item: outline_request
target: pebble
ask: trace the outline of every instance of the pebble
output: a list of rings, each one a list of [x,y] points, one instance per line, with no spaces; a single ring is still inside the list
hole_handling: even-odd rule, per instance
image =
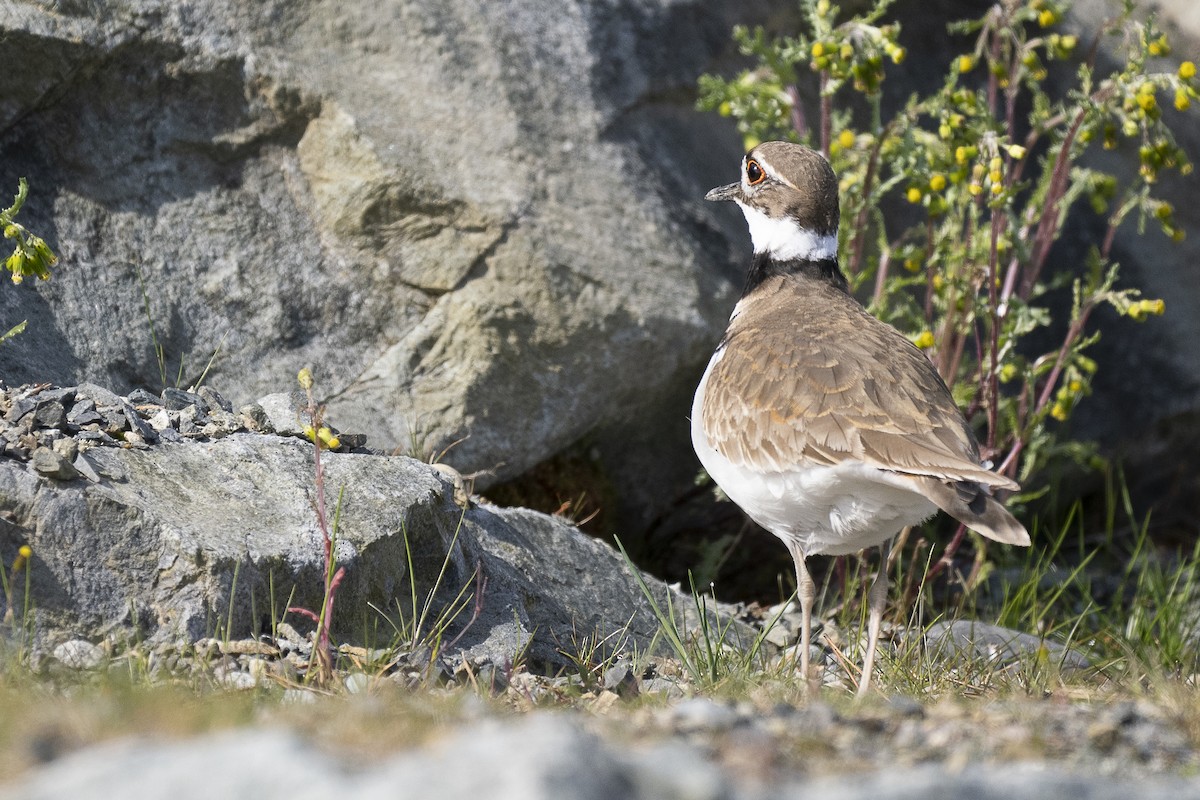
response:
[[[79,477],[80,473],[69,461],[50,447],[40,446],[34,450],[31,460],[31,465],[35,471],[44,476],[60,480],[69,480]]]
[[[68,640],[56,646],[52,652],[53,657],[63,665],[71,669],[84,670],[97,669],[106,659],[104,650],[100,647],[85,640]]]
[[[74,387],[51,388],[43,384],[9,388],[0,383],[0,456],[26,462],[39,474],[62,482],[83,478],[96,483],[102,479],[92,464],[82,457],[88,448],[97,446],[141,449],[163,443],[218,439],[238,432],[273,432],[302,436],[297,395],[271,395],[236,412],[232,404],[214,388],[203,386],[193,392],[169,387],[159,397],[139,388],[122,397],[94,384],[84,383]],[[340,452],[368,452],[365,435],[334,431],[340,441]],[[271,410],[274,418],[263,410],[264,401]]]

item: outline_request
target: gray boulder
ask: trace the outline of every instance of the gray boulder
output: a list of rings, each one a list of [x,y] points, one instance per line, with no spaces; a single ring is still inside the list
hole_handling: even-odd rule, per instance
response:
[[[163,443],[148,448],[92,447],[80,455],[95,479],[58,480],[38,473],[33,464],[0,457],[0,555],[8,563],[21,543],[32,546],[31,597],[35,630],[46,644],[72,638],[135,637],[166,644],[191,643],[203,637],[238,638],[267,630],[290,606],[320,608],[323,546],[312,503],[315,497],[313,447],[299,439],[236,432],[218,440]],[[552,671],[569,661],[569,643],[592,635],[615,648],[635,645],[645,652],[659,626],[634,576],[618,553],[562,520],[530,511],[471,503],[444,471],[409,458],[325,451],[322,458],[327,506],[338,522],[335,556],[346,572],[336,597],[334,624],[338,638],[372,647],[388,647],[399,626],[427,612],[423,636],[443,624],[442,647],[455,646],[450,655],[503,666],[523,657],[534,668]],[[652,578],[643,577],[664,604],[668,589]],[[686,610],[692,603],[674,591],[673,606]]]
[[[435,451],[461,439],[446,460],[486,483],[511,477],[600,431],[627,444],[620,451],[599,451],[628,508],[646,515],[668,485],[686,485],[696,467],[686,455],[686,407],[676,389],[693,382],[733,300],[726,239],[701,199],[706,188],[728,175],[738,147],[720,120],[690,110],[695,78],[727,49],[734,19],[750,12],[740,2],[658,1],[619,4],[521,2],[265,2],[126,0],[103,4],[17,5],[0,18],[0,142],[4,186],[26,174],[34,190],[22,219],[46,234],[63,259],[52,281],[0,292],[0,322],[29,318],[29,333],[0,351],[0,374],[11,383],[97,381],[121,391],[162,382],[150,329],[166,353],[165,381],[194,381],[212,358],[208,378],[242,400],[289,386],[299,366],[313,365],[342,426],[365,431],[379,447]]]

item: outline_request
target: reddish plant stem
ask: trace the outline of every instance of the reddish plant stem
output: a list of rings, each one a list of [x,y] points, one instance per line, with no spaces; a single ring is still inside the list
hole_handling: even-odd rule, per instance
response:
[[[926,278],[926,289],[924,309],[925,319],[928,326],[932,326],[933,318],[934,281],[935,273],[931,263],[935,245],[933,220],[929,219],[926,225],[927,236],[925,252]]]
[[[820,150],[828,159],[830,156],[830,147],[832,136],[832,98],[827,92],[829,78],[827,73],[822,72],[820,76],[819,90],[820,94]]]
[[[863,181],[861,205],[855,219],[851,255],[847,270],[850,275],[856,275],[861,268],[868,231],[869,198],[873,189],[880,155],[883,143],[888,137],[895,122],[894,119],[879,132],[872,147]],[[880,294],[877,282],[876,300]]]
[[[785,91],[791,102],[791,108],[790,119],[792,126],[798,137],[802,140],[808,135],[808,129],[800,94],[797,86],[792,83],[785,87]]]
[[[997,275],[998,269],[998,241],[1005,219],[1003,210],[995,209],[992,219],[988,277],[988,293],[989,357],[989,368],[985,375],[982,370],[983,358],[979,359],[981,377],[985,378],[987,421],[987,429],[986,445],[989,455],[995,450],[998,424],[998,363],[999,333],[1003,316],[1000,311],[998,301]]]

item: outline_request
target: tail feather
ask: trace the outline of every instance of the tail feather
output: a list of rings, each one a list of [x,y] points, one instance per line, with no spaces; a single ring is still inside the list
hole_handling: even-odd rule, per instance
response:
[[[930,477],[918,477],[917,481],[926,496],[943,511],[984,536],[1003,543],[1021,546],[1029,546],[1031,542],[1027,529],[995,498],[980,484],[962,481],[946,482]]]

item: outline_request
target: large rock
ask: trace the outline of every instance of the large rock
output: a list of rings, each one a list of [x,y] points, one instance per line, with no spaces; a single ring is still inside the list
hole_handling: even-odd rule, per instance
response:
[[[166,380],[194,380],[216,352],[208,377],[242,401],[286,387],[300,365],[315,365],[340,423],[369,433],[376,446],[438,450],[461,439],[446,458],[465,472],[482,471],[479,484],[512,477],[599,430],[629,445],[600,457],[640,459],[636,472],[607,464],[629,508],[644,507],[693,475],[678,387],[693,382],[734,298],[726,243],[700,199],[707,188],[728,175],[738,146],[719,120],[690,110],[694,79],[730,46],[728,32],[743,3],[663,0],[617,4],[522,2],[189,2],[130,0],[95,7],[85,4],[17,5],[0,19],[0,189],[26,174],[34,189],[22,219],[47,234],[63,261],[52,282],[0,292],[0,321],[30,319],[29,333],[0,351],[0,374],[10,382],[93,380],[121,391],[161,382],[150,329],[166,352]]]
[[[742,222],[731,209],[703,208],[703,191],[730,178],[740,145],[727,122],[692,111],[695,79],[704,70],[732,71],[730,25],[790,13],[767,2],[656,0],[617,2],[366,0],[237,3],[226,0],[122,0],[110,3],[22,3],[6,8],[0,26],[0,193],[26,174],[34,189],[22,219],[48,237],[64,259],[52,282],[0,291],[0,331],[27,317],[30,331],[0,350],[0,375],[11,382],[93,380],[120,390],[197,377],[215,353],[209,377],[242,401],[280,390],[303,364],[316,365],[336,419],[383,446],[436,452],[457,441],[445,458],[486,486],[549,463],[552,496],[572,477],[556,475],[568,463],[632,537],[687,489],[697,468],[686,441],[688,397],[737,294],[747,244]],[[1115,247],[1129,282],[1168,299],[1169,316],[1140,327],[1118,319],[1095,353],[1104,367],[1077,420],[1083,433],[1113,440],[1140,433],[1122,411],[1136,405],[1146,423],[1200,404],[1200,351],[1170,344],[1196,340],[1200,301],[1187,267],[1196,261],[1196,236],[1179,247],[1122,232]],[[987,5],[907,2],[894,6],[913,56],[903,70],[916,82],[939,81],[947,45],[944,23]],[[1164,187],[1185,227],[1200,229],[1192,179]],[[1195,17],[1184,0],[1162,4],[1180,24],[1177,53],[1195,53]],[[1115,4],[1088,0],[1069,22],[1087,35]],[[1182,124],[1180,140],[1200,154],[1200,126]],[[1080,264],[1083,249],[1062,248],[1055,263]],[[151,345],[156,339],[167,356],[161,373]]]
[[[38,474],[35,464],[0,457],[0,556],[7,565],[23,543],[33,548],[31,590],[36,632],[48,644],[63,638],[123,633],[161,643],[191,642],[206,636],[241,637],[264,629],[290,605],[318,610],[321,601],[322,541],[311,500],[315,497],[313,447],[302,440],[239,432],[217,441],[166,443],[143,449],[94,447],[79,455],[81,468],[94,479],[59,480]],[[420,616],[428,604],[425,636],[448,608],[442,645],[455,641],[455,655],[502,665],[524,654],[533,666],[553,670],[566,662],[565,644],[592,635],[616,648],[631,645],[646,650],[659,626],[640,587],[619,553],[560,519],[529,511],[472,504],[445,472],[409,458],[326,452],[322,460],[330,516],[339,507],[336,556],[346,575],[337,595],[334,623],[340,638],[377,647],[394,637],[391,623]],[[668,589],[652,578],[644,577],[664,604]],[[674,592],[673,606],[686,610],[692,604]],[[416,581],[414,609],[409,562]]]

